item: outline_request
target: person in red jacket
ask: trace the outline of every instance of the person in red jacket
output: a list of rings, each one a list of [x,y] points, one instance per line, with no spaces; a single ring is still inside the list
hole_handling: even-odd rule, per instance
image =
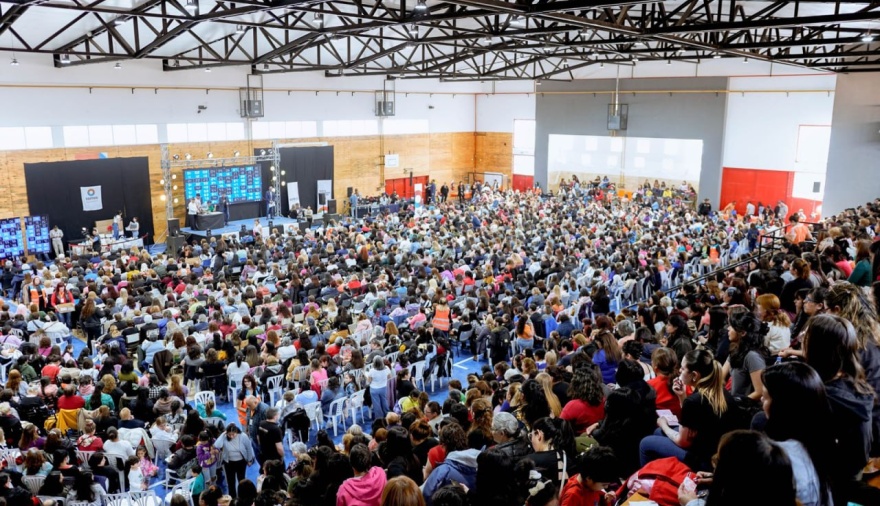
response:
[[[71,328],[71,317],[72,311],[60,311],[57,305],[62,304],[74,303],[73,295],[68,291],[65,283],[61,282],[55,288],[50,299],[50,303],[59,320],[69,328]]]
[[[681,402],[676,394],[672,391],[672,383],[674,379],[678,377],[678,362],[675,353],[669,348],[657,348],[652,354],[652,366],[657,376],[647,381],[648,385],[656,392],[656,410],[669,410],[677,417],[681,417]],[[692,389],[688,388],[687,395],[692,394]]]
[[[611,449],[607,447],[594,446],[577,457],[574,468],[577,474],[569,478],[563,487],[559,500],[559,506],[585,506],[602,505],[606,506],[614,504],[616,497],[614,492],[607,492],[603,490],[618,480],[619,462]]]
[[[58,409],[79,409],[84,407],[85,403],[84,399],[77,394],[76,388],[72,385],[68,385],[63,388],[63,395],[58,400]]]

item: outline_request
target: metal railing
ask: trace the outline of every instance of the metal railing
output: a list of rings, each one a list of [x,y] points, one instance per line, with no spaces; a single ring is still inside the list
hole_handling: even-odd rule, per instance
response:
[[[698,286],[707,280],[715,277],[720,273],[729,272],[743,265],[747,265],[753,261],[760,261],[760,259],[767,256],[771,256],[779,250],[785,241],[784,236],[777,237],[776,234],[780,229],[784,231],[784,227],[780,227],[767,232],[764,237],[759,238],[756,253],[746,255],[741,259],[718,268],[694,278],[689,279],[673,287],[668,288],[661,291],[665,295],[673,294],[681,290],[685,285],[694,285]],[[618,309],[618,311],[635,307],[647,300],[647,296],[644,300],[633,302],[628,305]]]

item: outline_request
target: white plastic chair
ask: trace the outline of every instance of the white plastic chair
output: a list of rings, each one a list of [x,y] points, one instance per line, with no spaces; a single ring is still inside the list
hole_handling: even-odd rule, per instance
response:
[[[53,501],[56,506],[64,506],[67,502],[67,497],[54,496],[38,495],[37,497],[41,504],[45,504],[47,500],[49,501]]]
[[[90,467],[88,462],[90,458],[94,455],[95,451],[87,451],[77,450],[76,455],[80,466],[85,469],[89,469]]]
[[[195,394],[194,399],[195,403],[198,404],[206,405],[208,400],[214,401],[215,407],[216,405],[215,393],[212,391],[200,391]]]
[[[344,425],[345,417],[345,404],[349,399],[345,397],[340,397],[330,403],[328,412],[325,418],[331,420],[333,424],[334,437],[338,435],[338,427],[340,419]]]
[[[361,421],[365,423],[366,419],[363,411],[365,399],[366,389],[362,389],[352,394],[349,398],[349,408],[352,424],[357,423],[357,415],[360,414]],[[367,416],[371,416],[371,410],[367,410]]]
[[[320,430],[322,425],[322,419],[323,415],[320,401],[316,402],[310,403],[304,405],[303,408],[305,410],[308,417],[311,421],[315,423],[316,430]]]
[[[196,478],[192,478],[178,483],[171,487],[169,492],[165,496],[163,503],[170,506],[171,501],[175,494],[179,494],[186,498],[189,504],[192,505],[192,488],[195,482]]]
[[[37,495],[45,480],[46,476],[30,476],[26,475],[22,477],[22,481],[25,486],[33,493],[31,494]]]
[[[304,366],[299,366],[294,369],[292,376],[293,380],[298,384],[301,381],[308,379],[309,375],[310,365],[302,365]]]
[[[116,470],[119,476],[119,484],[124,484],[125,482],[124,464],[127,459],[127,457],[121,454],[106,452],[105,455],[108,465],[115,470]],[[105,502],[105,506],[109,504]]]
[[[130,491],[129,494],[130,495],[129,506],[162,506],[163,501],[159,499],[154,489],[149,489],[145,491]]]
[[[151,439],[152,444],[154,448],[155,460],[158,461],[165,458],[171,454],[172,441],[168,440],[158,439]],[[77,454],[81,453],[78,450]]]
[[[413,363],[411,367],[413,368],[412,376],[413,376],[411,380],[414,386],[421,384],[421,390],[424,391],[425,389],[424,373],[426,365],[426,362],[424,360]]]
[[[248,373],[245,371],[240,373],[234,374],[229,376],[228,381],[228,397],[231,403],[235,404],[238,394],[238,392],[241,388],[242,382],[244,377]]]
[[[275,400],[276,396],[280,399],[283,395],[283,388],[282,384],[284,379],[284,375],[279,375],[267,378],[267,388],[270,400],[269,403],[270,406],[275,404]]]

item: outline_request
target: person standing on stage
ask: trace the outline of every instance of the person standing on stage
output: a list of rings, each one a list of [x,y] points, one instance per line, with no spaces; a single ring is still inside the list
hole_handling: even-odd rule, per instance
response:
[[[217,210],[222,213],[223,213],[224,217],[224,226],[228,225],[229,219],[229,203],[226,195],[221,195],[221,196],[218,202]]]
[[[139,236],[139,223],[137,217],[133,217],[127,228],[131,233],[132,238],[135,239]]]
[[[53,250],[57,258],[62,258],[64,255],[64,248],[62,239],[64,234],[56,224],[53,229],[49,233],[50,238],[52,243]]]
[[[352,218],[357,218],[357,209],[359,197],[357,188],[355,189],[350,197],[350,210]]]
[[[449,193],[449,186],[445,183],[444,183],[441,188],[440,193],[440,202],[444,204],[447,200]]]
[[[197,230],[196,223],[196,216],[199,212],[200,208],[199,194],[188,203],[187,220],[187,226],[193,230]]]
[[[113,219],[112,226],[113,236],[114,240],[119,239],[120,235],[124,235],[122,232],[123,228],[123,224],[122,211],[118,211]]]
[[[266,204],[267,218],[271,219],[274,217],[276,202],[274,188],[270,186],[265,195]]]
[[[457,186],[459,202],[461,203],[464,199],[465,195],[465,189],[464,185],[462,181],[459,181],[458,185]]]

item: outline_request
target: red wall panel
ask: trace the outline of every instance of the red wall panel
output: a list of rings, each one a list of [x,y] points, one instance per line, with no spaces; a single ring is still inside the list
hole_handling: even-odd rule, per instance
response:
[[[414,196],[413,185],[421,183],[424,191],[428,183],[428,176],[412,177],[412,186],[410,183],[410,177],[391,179],[387,179],[385,182],[385,192],[389,195],[396,191],[401,198],[410,199]]]
[[[792,212],[803,206],[795,206],[791,195],[794,177],[794,172],[754,169],[732,168],[724,167],[722,177],[721,201],[718,208],[722,208],[735,199],[737,212],[741,214],[745,212],[747,202],[751,200],[757,208],[759,201],[766,206],[774,207],[779,200],[784,200]],[[805,212],[809,213],[805,207]]]
[[[512,181],[512,186],[514,190],[523,192],[529,190],[533,187],[534,183],[534,176],[518,175],[514,173]]]

